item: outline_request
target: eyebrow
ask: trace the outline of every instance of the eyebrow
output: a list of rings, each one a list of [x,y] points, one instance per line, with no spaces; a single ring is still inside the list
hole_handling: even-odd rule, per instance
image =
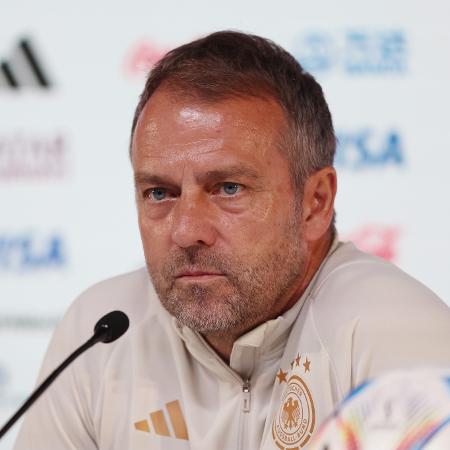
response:
[[[135,184],[150,184],[159,185],[174,184],[169,182],[168,181],[168,180],[160,176],[147,173],[143,172],[139,172],[135,173],[134,178]]]
[[[253,168],[239,165],[231,166],[221,169],[211,170],[197,177],[198,181],[203,182],[211,180],[221,179],[219,180],[232,179],[238,177],[243,177],[250,178],[256,180],[260,177],[257,171]]]
[[[250,178],[254,180],[260,178],[258,173],[254,168],[238,165],[231,166],[221,169],[210,170],[196,177],[196,180],[201,183],[204,183],[211,180],[222,180],[231,179],[238,177],[243,177]],[[134,176],[135,184],[173,185],[176,185],[169,177],[165,177],[154,174],[143,172],[136,172]]]

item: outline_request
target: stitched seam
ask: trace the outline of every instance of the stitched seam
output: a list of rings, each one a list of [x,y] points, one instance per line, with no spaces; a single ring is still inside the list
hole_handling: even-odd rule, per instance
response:
[[[314,309],[314,304],[315,296],[311,295],[312,302],[311,307],[311,317],[313,326],[316,333],[319,341],[326,354],[331,366],[334,376],[336,380],[337,388],[342,399],[343,397],[343,390],[340,381],[339,377],[337,375],[337,370],[334,361],[331,356],[321,337],[316,323]]]

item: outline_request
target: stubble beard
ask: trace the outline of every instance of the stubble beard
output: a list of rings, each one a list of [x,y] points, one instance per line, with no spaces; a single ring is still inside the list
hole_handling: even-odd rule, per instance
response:
[[[221,335],[249,329],[257,324],[274,317],[279,307],[286,299],[286,295],[291,292],[301,278],[305,268],[305,253],[298,223],[290,223],[280,244],[277,248],[251,255],[226,255],[202,246],[179,249],[164,262],[155,267],[147,262],[148,270],[158,296],[164,308],[182,324],[205,335]],[[181,283],[176,281],[174,274],[187,267],[194,267],[202,270],[226,274],[208,283]]]

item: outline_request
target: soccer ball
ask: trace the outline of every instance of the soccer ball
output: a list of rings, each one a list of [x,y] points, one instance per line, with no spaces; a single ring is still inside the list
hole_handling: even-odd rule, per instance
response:
[[[363,384],[350,393],[323,425],[307,450],[450,450],[450,370],[438,370],[425,369],[393,372]]]

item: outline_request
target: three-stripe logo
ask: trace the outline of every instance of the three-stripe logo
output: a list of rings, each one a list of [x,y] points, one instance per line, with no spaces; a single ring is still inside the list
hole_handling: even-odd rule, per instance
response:
[[[39,59],[30,39],[21,39],[9,59],[0,61],[0,87],[8,87],[16,90],[25,87],[32,87],[42,89],[49,89],[52,85]]]
[[[177,400],[165,404],[169,418],[171,427],[173,431],[173,436],[166,420],[164,410],[159,410],[149,413],[150,418],[150,422],[147,420],[143,420],[133,423],[136,430],[148,433],[154,432],[156,435],[168,437],[173,437],[184,440],[188,440],[188,433],[187,428],[179,401]]]

